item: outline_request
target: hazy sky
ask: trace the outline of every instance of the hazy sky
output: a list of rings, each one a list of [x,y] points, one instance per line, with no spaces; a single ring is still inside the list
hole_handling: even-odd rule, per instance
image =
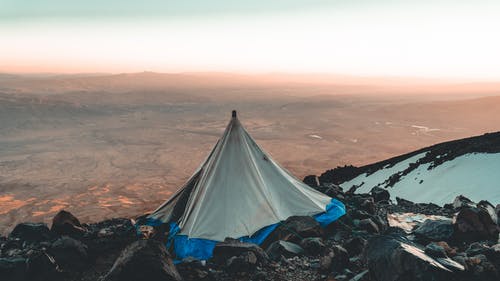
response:
[[[132,72],[145,70],[167,72],[200,71],[255,72],[324,72],[344,74],[439,77],[485,79],[500,79],[500,1],[477,0],[473,1],[423,0],[416,1],[362,0],[250,0],[144,0],[140,1],[108,0],[0,0],[0,71],[9,72]]]

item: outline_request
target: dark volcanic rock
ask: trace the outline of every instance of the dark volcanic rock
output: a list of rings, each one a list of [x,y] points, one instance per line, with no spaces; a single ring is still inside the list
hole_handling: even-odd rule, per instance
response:
[[[233,273],[243,272],[247,272],[255,270],[258,264],[258,260],[256,256],[253,252],[249,251],[243,253],[238,256],[234,256],[228,259],[226,263],[226,268],[228,272]]]
[[[52,280],[56,279],[59,273],[59,268],[54,259],[54,258],[45,252],[41,251],[37,251],[32,253],[29,257],[27,261],[27,276],[30,281],[37,281]]]
[[[135,281],[139,280],[156,281],[177,281],[181,280],[181,276],[179,274],[163,244],[155,240],[140,240],[133,243],[123,250],[111,269],[103,279],[105,281]]]
[[[45,223],[21,223],[16,226],[10,234],[8,238],[15,239],[19,239],[25,241],[31,242],[35,242],[48,241],[54,239],[55,236],[50,231]]]
[[[359,225],[360,228],[368,232],[369,233],[379,233],[379,228],[376,223],[374,223],[371,219],[367,218],[368,219],[364,219],[360,220]]]
[[[455,232],[455,236],[458,241],[467,242],[477,241],[484,240],[490,240],[497,241],[499,232],[499,227],[493,220],[487,210],[480,208],[471,207],[462,208],[456,217],[456,221],[454,225]]]
[[[268,237],[264,242],[262,246],[266,248],[272,243],[279,240],[288,241],[295,243],[299,243],[303,238],[312,237],[322,237],[324,233],[323,229],[317,221],[313,217],[309,216],[292,216],[280,224]]]
[[[52,223],[51,230],[56,233],[60,235],[67,235],[73,237],[82,237],[86,230],[82,226],[79,220],[73,215],[69,212],[62,210],[54,216]]]
[[[308,255],[316,256],[321,254],[325,251],[326,247],[326,246],[322,239],[318,237],[312,237],[308,238],[304,238],[300,243],[300,245]]]
[[[339,272],[347,267],[349,263],[349,255],[346,249],[341,246],[337,245],[335,245],[331,248],[333,252],[332,269],[333,271],[338,272]]]
[[[236,257],[241,255],[246,252],[253,252],[257,258],[259,264],[264,264],[269,260],[268,256],[265,251],[256,244],[240,242],[240,241],[233,239],[228,238],[223,242],[217,243],[213,251],[213,261],[218,264],[224,264],[232,257]]]
[[[81,242],[72,238],[67,236],[63,236],[54,242],[49,250],[49,254],[53,256],[57,264],[61,266],[64,271],[78,271],[82,270],[87,266],[89,262],[87,250],[87,246]]]
[[[365,248],[367,244],[367,240],[361,237],[355,237],[346,241],[345,245],[344,243],[344,247],[348,252],[349,256],[352,257],[361,254]]]
[[[317,176],[315,175],[307,175],[303,180],[304,183],[314,188],[318,187],[319,185],[319,180]]]
[[[329,183],[340,184],[342,183],[350,180],[362,173],[362,170],[361,170],[357,167],[350,165],[349,166],[345,165],[346,166],[340,167],[340,166],[333,169],[329,170],[319,176],[320,183]]]
[[[304,249],[298,245],[290,242],[279,240],[281,241],[276,241],[271,244],[266,250],[266,252],[270,259],[276,261],[280,260],[282,256],[288,258],[295,256],[300,255],[304,253]]]
[[[387,201],[390,199],[390,195],[387,189],[382,188],[378,187],[374,187],[371,191],[371,194],[375,202],[386,201]]]
[[[462,195],[458,195],[454,200],[452,204],[454,209],[459,209],[467,207],[475,207],[476,204],[472,201],[466,197]]]
[[[437,242],[438,241],[449,241],[453,238],[454,230],[452,221],[448,220],[427,220],[418,227],[418,228],[413,231],[413,233],[419,241],[426,243],[433,241]]]
[[[401,280],[408,281],[447,280],[454,280],[456,273],[424,253],[421,249],[390,236],[375,236],[368,241],[368,245],[366,251],[366,258],[371,277],[375,280],[382,281],[392,281]],[[463,270],[462,266],[448,259],[447,260],[447,267],[453,267],[458,272]]]
[[[434,258],[445,258],[447,257],[445,249],[441,246],[435,243],[430,243],[426,246],[425,251],[425,253],[430,256]]]
[[[0,258],[0,280],[17,281],[23,281],[27,280],[27,275],[26,260],[22,258],[9,258],[11,259],[4,258]]]

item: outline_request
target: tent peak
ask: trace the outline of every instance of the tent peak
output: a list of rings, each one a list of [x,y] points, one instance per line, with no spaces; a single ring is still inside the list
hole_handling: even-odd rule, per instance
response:
[[[237,111],[236,110],[232,110],[232,118],[237,118]]]

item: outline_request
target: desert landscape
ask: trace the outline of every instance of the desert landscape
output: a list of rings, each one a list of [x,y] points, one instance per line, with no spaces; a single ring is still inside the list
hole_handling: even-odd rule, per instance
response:
[[[146,72],[130,74],[42,75],[0,74],[0,232],[6,233],[20,221],[49,221],[61,208],[74,212],[83,221],[89,222],[112,217],[133,216],[152,211],[180,187],[208,154],[229,121],[231,109],[236,109],[243,124],[261,146],[281,164],[299,178],[345,164],[364,165],[440,142],[500,130],[500,85],[493,83],[456,83],[451,81],[386,78],[367,78],[327,75],[293,75],[289,74],[245,75],[222,73],[194,73],[166,74]]]

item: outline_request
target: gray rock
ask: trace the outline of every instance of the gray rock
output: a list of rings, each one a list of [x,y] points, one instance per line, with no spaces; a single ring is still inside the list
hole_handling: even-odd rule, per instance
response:
[[[288,258],[303,254],[304,253],[304,249],[298,245],[290,242],[279,240],[281,241],[276,241],[269,246],[266,250],[266,252],[271,260],[276,261],[280,260],[282,256]]]
[[[454,280],[458,273],[464,270],[457,262],[455,269],[451,270],[433,258],[425,254],[422,249],[391,236],[375,236],[368,241],[368,245],[366,251],[366,259],[371,276],[376,280],[381,281],[394,281],[398,280],[405,281],[424,281],[429,280],[442,281]]]
[[[51,256],[53,256],[57,264],[65,271],[79,271],[84,269],[88,265],[89,261],[87,250],[87,246],[81,242],[72,238],[67,236],[63,236],[54,242],[51,247],[48,251]]]
[[[426,246],[425,251],[426,254],[434,258],[446,258],[447,256],[444,248],[439,245],[435,243],[431,243]]]
[[[316,237],[308,237],[310,238],[305,238],[301,241],[300,245],[308,255],[310,255],[314,256],[322,254],[325,250],[326,249],[326,245],[324,243],[322,238]]]
[[[135,281],[139,280],[156,281],[179,281],[182,279],[173,263],[169,254],[166,250],[163,244],[155,240],[140,240],[131,244],[123,250],[111,269],[102,280],[107,281]]]
[[[20,223],[13,229],[8,238],[14,239],[18,239],[29,242],[35,242],[48,241],[54,239],[55,235],[51,232],[45,223]]]
[[[416,236],[417,240],[424,242],[424,244],[430,242],[444,241],[448,241],[452,240],[454,233],[454,229],[453,224],[451,220],[427,220],[412,232]]]
[[[239,256],[246,252],[253,252],[257,258],[259,264],[263,264],[268,262],[269,258],[265,251],[256,244],[240,242],[240,241],[233,239],[228,238],[223,242],[217,243],[213,251],[213,256],[212,258],[215,263],[223,265],[226,264],[227,260],[233,257]]]

